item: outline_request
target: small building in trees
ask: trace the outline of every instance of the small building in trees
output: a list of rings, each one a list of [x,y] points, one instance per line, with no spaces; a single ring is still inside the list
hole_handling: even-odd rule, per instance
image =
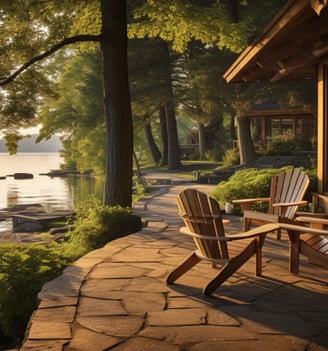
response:
[[[263,147],[267,147],[268,143],[272,142],[277,138],[287,135],[292,138],[303,143],[304,150],[311,150],[315,144],[317,135],[317,124],[316,115],[309,111],[288,109],[281,109],[277,104],[269,102],[264,102],[266,103],[254,105],[251,110],[245,113],[242,117],[248,118],[251,131],[251,134],[254,144]]]
[[[274,82],[293,80],[316,79],[318,96],[317,121],[317,163],[318,191],[324,193],[328,192],[328,60],[328,0],[288,0],[258,36],[240,55],[225,73],[224,77],[228,83],[253,82],[267,81]]]

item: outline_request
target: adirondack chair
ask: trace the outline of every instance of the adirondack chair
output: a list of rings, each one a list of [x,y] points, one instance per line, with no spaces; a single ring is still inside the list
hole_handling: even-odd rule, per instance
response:
[[[308,258],[308,262],[318,265],[325,268],[328,268],[328,231],[327,231],[325,235],[314,234],[308,233],[298,236],[295,233],[292,237],[292,242],[296,241],[293,255],[303,254]],[[308,226],[313,229],[328,230],[328,196],[326,194],[312,193],[313,212],[311,213],[302,212],[304,213],[297,213],[296,221],[300,224]],[[294,268],[294,271],[298,271],[298,268]],[[299,264],[297,262],[293,265]]]
[[[177,202],[180,214],[184,222],[185,226],[180,229],[181,233],[192,237],[197,249],[190,254],[188,258],[183,262],[169,274],[166,280],[167,284],[171,284],[202,260],[211,262],[214,269],[218,264],[223,266],[219,272],[209,282],[203,290],[204,295],[209,295],[214,291],[226,280],[254,255],[256,255],[256,276],[261,275],[262,269],[261,259],[262,257],[262,248],[266,234],[278,229],[278,225],[273,223],[258,227],[245,233],[235,234],[225,234],[221,213],[219,205],[214,199],[199,191],[188,188],[181,192],[178,197]]]
[[[289,169],[274,176],[271,181],[270,196],[265,198],[257,198],[233,200],[233,203],[239,204],[242,206],[243,214],[243,228],[245,231],[250,229],[251,224],[256,224],[261,225],[267,223],[272,223],[287,222],[294,219],[299,206],[305,205],[308,203],[303,198],[308,188],[310,181],[308,175],[302,170],[296,168],[294,169]],[[257,202],[268,202],[268,213],[259,212],[251,210],[252,205]],[[281,233],[279,229],[277,232],[277,238],[281,239]]]
[[[310,216],[315,217],[328,218],[328,195],[327,193],[323,194],[317,193],[312,193],[313,212]]]
[[[328,220],[326,219],[311,217],[305,217],[301,216],[296,219],[302,222],[300,225],[283,223],[279,224],[281,228],[287,230],[290,241],[290,272],[297,274],[299,273],[299,256],[301,254],[307,257],[309,262],[320,266],[324,268],[328,269],[328,231],[323,229],[323,226],[328,224]],[[310,228],[301,224],[303,223],[310,223]]]

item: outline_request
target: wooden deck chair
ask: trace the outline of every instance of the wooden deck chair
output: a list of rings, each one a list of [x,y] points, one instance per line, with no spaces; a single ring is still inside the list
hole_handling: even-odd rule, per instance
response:
[[[328,218],[328,194],[326,193],[322,194],[318,193],[312,193],[312,199],[313,209],[313,213],[311,213],[311,216],[314,217]],[[307,214],[306,214],[307,216],[309,215]]]
[[[265,198],[258,198],[234,200],[233,203],[241,204],[243,212],[243,228],[245,231],[250,229],[251,224],[256,224],[261,225],[267,223],[276,223],[289,221],[294,219],[299,206],[305,205],[308,203],[303,198],[308,188],[310,181],[308,175],[302,170],[296,168],[294,169],[289,169],[274,176],[271,181],[270,196]],[[251,210],[252,206],[256,202],[268,202],[268,213],[259,212]],[[277,238],[280,239],[281,234],[279,229],[277,233]]]
[[[215,200],[203,193],[194,189],[186,189],[179,194],[177,201],[179,212],[186,225],[179,230],[183,234],[190,235],[193,239],[197,249],[183,262],[169,274],[166,280],[167,284],[171,284],[198,263],[203,260],[211,262],[213,267],[219,264],[224,266],[213,279],[212,278],[203,290],[204,295],[209,295],[216,289],[254,255],[256,255],[256,276],[261,275],[262,266],[261,262],[262,254],[262,248],[266,234],[278,229],[278,224],[268,224],[245,233],[225,235],[219,204]]]
[[[298,274],[299,270],[299,256],[301,254],[307,257],[309,262],[320,266],[324,268],[328,269],[328,231],[320,228],[324,225],[328,225],[328,220],[319,218],[309,217],[302,217],[304,216],[296,218],[303,223],[311,223],[310,227],[302,225],[282,223],[280,225],[281,228],[287,230],[290,241],[290,272]]]

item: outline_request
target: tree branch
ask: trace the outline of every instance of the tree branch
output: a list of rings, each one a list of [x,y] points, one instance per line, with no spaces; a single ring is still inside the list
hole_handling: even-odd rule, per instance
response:
[[[4,78],[0,78],[0,86],[4,86],[11,82],[15,79],[24,71],[37,62],[49,56],[57,51],[63,47],[67,45],[79,42],[93,41],[100,42],[103,36],[100,35],[78,35],[73,37],[67,38],[58,43],[52,47],[48,50],[32,58],[18,69],[12,74],[8,77]]]

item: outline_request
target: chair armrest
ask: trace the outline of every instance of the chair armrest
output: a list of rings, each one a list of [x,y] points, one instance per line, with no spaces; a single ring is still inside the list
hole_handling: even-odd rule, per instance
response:
[[[267,198],[259,198],[241,199],[233,200],[232,203],[235,204],[239,204],[242,206],[242,210],[244,211],[249,210],[251,209],[251,205],[256,202],[268,202],[272,199],[269,197],[265,197]]]
[[[264,198],[256,198],[244,199],[240,199],[232,200],[232,203],[241,204],[251,202],[259,202],[270,201],[270,198],[268,197]]]
[[[291,232],[302,234],[325,235],[328,236],[328,231],[326,230],[314,228],[303,226],[291,224],[283,223],[279,223],[280,230],[281,229],[283,229],[288,231]]]
[[[275,203],[271,205],[274,207],[281,207],[298,206],[302,206],[307,204],[309,202],[305,200],[300,200],[302,201],[287,203]]]
[[[296,220],[303,223],[309,223],[311,228],[322,229],[324,229],[324,225],[328,225],[328,219],[324,218],[308,216],[304,215],[306,216],[300,216],[296,217]]]
[[[328,197],[327,193],[323,194],[317,193],[311,193],[312,195],[312,200],[315,212],[324,211],[322,212],[327,213],[328,211]]]
[[[296,217],[304,217],[319,218],[323,219],[327,218],[326,214],[325,213],[317,212],[318,213],[311,212],[307,212],[297,211],[296,213]]]
[[[328,224],[328,219],[319,217],[312,217],[311,214],[309,216],[305,215],[300,216],[296,217],[296,220],[300,222],[311,223]]]
[[[311,195],[314,197],[320,198],[328,202],[328,195],[326,194],[321,194],[316,192],[312,192]]]
[[[271,232],[278,230],[280,227],[278,223],[269,223],[257,227],[245,232],[234,234],[225,234],[225,237],[230,239],[233,240],[244,239],[254,237],[261,235],[265,235]]]
[[[208,240],[215,241],[228,241],[232,240],[226,237],[227,236],[222,236],[218,237],[215,235],[206,235],[194,233],[194,232],[190,230],[186,227],[181,227],[179,231],[180,231],[180,233],[188,235],[195,238]]]
[[[223,236],[218,236],[212,235],[214,236],[198,234],[193,232],[186,227],[181,227],[180,230],[181,233],[184,234],[191,236],[195,238],[204,239],[214,241],[228,241],[244,239],[254,237],[261,235],[266,235],[266,234],[274,231],[280,229],[279,224],[274,223],[270,223],[252,229],[246,232],[234,234],[226,234]]]

